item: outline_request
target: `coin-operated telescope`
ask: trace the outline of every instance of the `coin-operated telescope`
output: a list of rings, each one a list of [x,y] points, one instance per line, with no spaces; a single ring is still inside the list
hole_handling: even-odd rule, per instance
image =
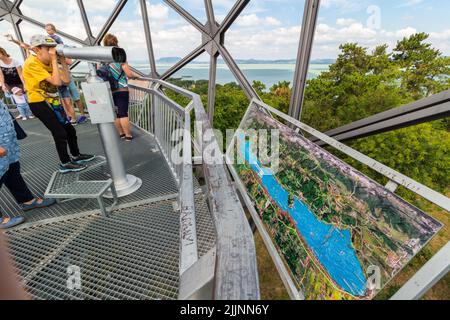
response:
[[[116,113],[111,90],[110,83],[97,76],[97,63],[107,64],[110,63],[125,63],[127,59],[125,50],[117,47],[102,47],[98,46],[84,47],[72,47],[63,45],[59,45],[55,48],[58,54],[70,59],[86,61],[89,62],[90,72],[85,81],[81,84],[86,104],[92,124],[97,124],[105,154],[109,165],[111,174],[118,197],[126,196],[135,192],[142,186],[142,180],[137,177],[126,173],[121,151],[119,145],[119,137],[114,124],[116,117]],[[105,197],[113,197],[112,191],[105,193]]]
[[[88,47],[75,47],[64,45],[57,45],[56,50],[58,54],[70,59],[78,60],[82,60],[91,62],[106,63],[125,63],[127,59],[126,53],[124,49],[116,47],[86,46]]]

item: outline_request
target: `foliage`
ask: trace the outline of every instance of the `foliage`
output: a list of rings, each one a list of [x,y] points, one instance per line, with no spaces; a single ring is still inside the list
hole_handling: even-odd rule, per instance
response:
[[[335,63],[330,66],[328,71],[309,81],[306,90],[302,121],[323,132],[408,103],[450,88],[450,59],[427,43],[428,35],[424,33],[418,33],[399,41],[392,52],[388,52],[388,45],[381,45],[371,51],[354,43],[348,43],[340,46],[341,51]],[[450,134],[450,119],[438,121],[358,140],[350,143],[352,147],[440,192],[449,192]],[[237,128],[248,106],[249,101],[242,89],[235,82],[224,85],[217,85],[214,127],[223,131]],[[290,82],[283,81],[268,89],[262,81],[254,81],[253,87],[264,102],[288,114],[291,95]],[[172,80],[174,83],[200,94],[204,105],[207,105],[208,81]],[[353,166],[383,183],[385,181],[372,171],[345,157]],[[183,106],[188,103],[181,98],[174,96]]]

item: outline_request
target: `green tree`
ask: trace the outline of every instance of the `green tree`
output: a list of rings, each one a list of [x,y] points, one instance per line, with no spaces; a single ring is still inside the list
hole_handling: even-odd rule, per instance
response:
[[[393,55],[393,59],[403,70],[401,77],[401,86],[411,94],[416,99],[426,97],[446,89],[450,88],[448,78],[450,75],[450,57],[444,57],[438,49],[433,48],[431,44],[425,41],[430,37],[425,33],[417,33],[398,42]]]

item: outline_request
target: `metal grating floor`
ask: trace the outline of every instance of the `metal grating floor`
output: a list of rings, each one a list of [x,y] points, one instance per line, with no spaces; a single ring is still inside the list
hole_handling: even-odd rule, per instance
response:
[[[136,139],[131,143],[122,141],[121,146],[125,165],[128,173],[136,175],[143,180],[143,186],[136,193],[120,199],[119,207],[126,207],[146,203],[149,198],[174,198],[178,192],[178,187],[164,158],[160,152],[153,152],[156,148],[156,143],[152,137],[137,129],[133,133]],[[47,129],[36,119],[20,123],[28,134],[28,138],[21,142],[21,159],[22,173],[28,185],[33,193],[39,196],[43,195],[53,172],[57,170],[59,162],[54,144]],[[46,219],[76,214],[98,209],[98,205],[95,200],[76,200],[64,203],[47,209],[37,210],[24,214],[6,188],[1,188],[0,193],[0,207],[4,216],[10,216],[24,215],[29,222],[33,222]],[[96,126],[86,125],[76,126],[81,152],[99,155],[104,155]],[[80,175],[81,180],[106,180],[110,176],[100,167]],[[108,206],[110,201],[105,201]]]
[[[142,178],[144,183],[143,188],[138,192],[121,200],[122,209],[117,210],[108,218],[101,217],[95,204],[85,200],[66,202],[50,208],[39,210],[27,215],[28,223],[6,233],[10,241],[10,251],[16,263],[18,271],[29,293],[36,299],[176,299],[178,294],[179,268],[179,213],[174,211],[177,190],[176,183],[160,152],[152,152],[154,141],[149,135],[136,130],[134,143],[123,143],[125,161],[128,171]],[[57,164],[53,143],[42,126],[35,121],[28,121],[24,126],[29,136],[22,144],[22,171],[33,192],[42,195]],[[196,207],[199,255],[203,255],[215,245],[215,231],[205,197],[196,183],[195,203]],[[95,126],[77,126],[82,151],[103,155]],[[0,207],[5,214],[13,216],[21,213],[6,189],[2,188],[0,196]],[[70,290],[67,284],[70,266],[80,267],[81,290]],[[86,174],[83,179],[101,179],[107,175],[101,167]]]

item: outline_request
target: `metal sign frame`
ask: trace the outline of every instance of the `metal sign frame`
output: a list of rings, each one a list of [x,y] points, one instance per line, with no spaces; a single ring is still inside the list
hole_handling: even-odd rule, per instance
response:
[[[253,99],[250,104],[240,124],[239,128],[241,128],[250,111],[254,106],[258,106],[264,110],[281,118],[297,128],[312,135],[319,140],[329,145],[359,162],[368,166],[375,171],[390,179],[386,188],[395,193],[396,186],[401,185],[431,202],[450,212],[450,199],[439,193],[361,153],[355,150],[303,123],[256,99]],[[237,134],[236,132],[226,149],[225,159],[229,169],[243,198],[255,224],[272,259],[289,294],[292,299],[301,300],[305,298],[303,293],[297,289],[289,271],[264,226],[245,187],[233,165],[234,160],[230,158],[230,154],[235,145]],[[429,289],[449,272],[450,268],[450,241],[391,298],[397,300],[405,300],[420,299]],[[395,188],[390,188],[391,184],[395,184]]]

